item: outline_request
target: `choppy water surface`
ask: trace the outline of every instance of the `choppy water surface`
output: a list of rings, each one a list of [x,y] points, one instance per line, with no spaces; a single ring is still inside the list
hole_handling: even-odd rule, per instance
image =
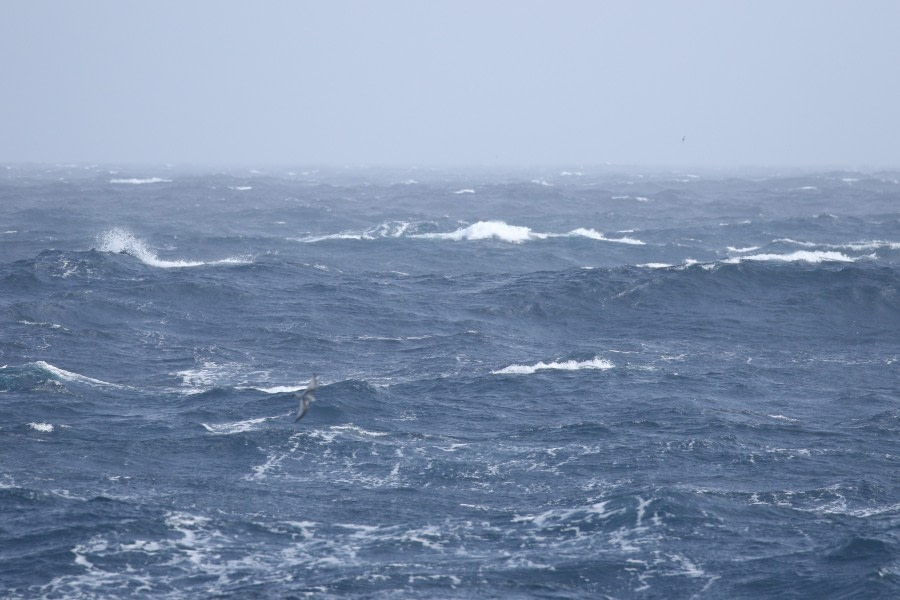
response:
[[[345,171],[191,173],[172,170],[60,167],[0,169],[0,591],[7,598],[173,597],[536,598],[891,598],[900,594],[900,397],[900,207],[900,173],[722,173]],[[313,371],[319,375],[318,402],[295,424],[293,391],[304,387]]]

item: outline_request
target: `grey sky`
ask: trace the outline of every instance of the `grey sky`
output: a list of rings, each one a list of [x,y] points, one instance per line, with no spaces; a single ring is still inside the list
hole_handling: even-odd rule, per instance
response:
[[[900,166],[900,1],[879,1],[569,1],[413,0],[291,2],[2,0],[0,12],[0,160],[7,161],[449,165],[572,164]]]

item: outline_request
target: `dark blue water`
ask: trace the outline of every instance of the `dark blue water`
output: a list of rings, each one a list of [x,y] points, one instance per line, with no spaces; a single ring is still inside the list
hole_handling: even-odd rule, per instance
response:
[[[0,169],[0,596],[7,598],[303,598],[892,598],[900,595],[900,187],[898,173],[659,173],[619,170],[585,172],[295,171],[209,173],[61,166]],[[319,378],[318,400],[297,424],[295,397],[314,371]]]

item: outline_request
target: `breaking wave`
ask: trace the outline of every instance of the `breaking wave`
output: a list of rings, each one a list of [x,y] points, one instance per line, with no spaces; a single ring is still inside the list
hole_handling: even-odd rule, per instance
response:
[[[516,364],[508,366],[502,369],[491,371],[492,374],[532,374],[538,371],[545,370],[555,370],[574,371],[588,369],[595,369],[606,370],[614,368],[614,364],[604,359],[597,358],[587,361],[580,361],[571,360],[563,362],[552,362],[548,363],[542,362],[532,365],[520,365]]]
[[[249,259],[235,257],[213,261],[164,260],[159,258],[155,252],[148,247],[145,241],[139,238],[132,232],[124,228],[115,228],[105,232],[99,236],[100,250],[104,252],[129,254],[149,266],[161,268],[195,267],[209,265],[247,264],[253,262]]]

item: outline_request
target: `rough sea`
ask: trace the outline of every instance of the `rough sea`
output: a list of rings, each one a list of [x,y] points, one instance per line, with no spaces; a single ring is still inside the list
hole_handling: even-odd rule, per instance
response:
[[[68,165],[0,167],[0,598],[640,598],[897,598],[900,587],[900,172],[569,170],[191,170]],[[298,423],[296,397],[316,372],[317,400]]]

